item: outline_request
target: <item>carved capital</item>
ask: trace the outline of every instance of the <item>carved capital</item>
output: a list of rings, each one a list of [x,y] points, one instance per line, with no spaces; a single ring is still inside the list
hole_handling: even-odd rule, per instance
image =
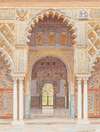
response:
[[[22,9],[18,9],[17,11],[16,9],[17,20],[23,21],[27,20],[28,14],[27,10]]]
[[[23,73],[13,73],[12,78],[13,76],[13,80],[24,80],[25,74]]]
[[[78,74],[76,75],[77,79],[78,80],[88,80],[91,75],[92,74]]]

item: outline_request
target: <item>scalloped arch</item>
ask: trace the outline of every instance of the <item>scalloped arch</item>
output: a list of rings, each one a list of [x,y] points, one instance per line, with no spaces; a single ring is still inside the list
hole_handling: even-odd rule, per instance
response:
[[[76,28],[73,23],[69,17],[67,17],[60,12],[59,11],[48,9],[50,10],[47,10],[41,13],[34,18],[33,19],[30,25],[27,30],[28,35],[27,36],[27,43],[31,42],[30,41],[30,37],[34,27],[39,23],[39,22],[44,20],[44,17],[50,18],[48,17],[50,16],[54,18],[55,18],[55,16],[58,21],[61,20],[64,25],[65,23],[68,28],[68,31],[71,33],[72,45],[75,44],[76,44],[76,40],[77,36],[76,32]]]

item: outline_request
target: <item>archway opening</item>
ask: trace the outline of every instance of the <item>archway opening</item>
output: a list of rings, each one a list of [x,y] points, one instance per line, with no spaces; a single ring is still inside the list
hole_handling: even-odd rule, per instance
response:
[[[75,28],[73,24],[69,18],[60,13],[55,10],[49,10],[45,12],[36,17],[32,22],[30,27],[29,28],[28,33],[29,33],[27,37],[28,42],[27,43],[29,47],[30,45],[29,52],[29,65],[29,71],[31,67],[32,69],[31,84],[31,118],[34,112],[35,113],[41,113],[42,111],[42,97],[43,99],[42,92],[43,88],[47,83],[52,84],[53,88],[53,94],[54,92],[53,99],[53,113],[55,113],[59,111],[58,113],[61,113],[61,109],[63,114],[68,109],[69,109],[68,82],[67,74],[68,72],[68,76],[71,80],[71,76],[73,76],[74,72],[74,46],[72,45],[76,44],[76,32]],[[66,67],[64,63],[59,59],[55,57],[49,57],[52,56],[56,56],[56,55],[66,60],[66,64],[68,63],[69,66],[71,70],[66,69]],[[27,118],[28,112],[26,112],[30,110],[30,106],[29,105],[29,109],[26,108],[25,114]],[[35,63],[35,61],[36,60],[42,56],[48,56],[43,58],[38,61]],[[32,68],[32,65],[34,63],[36,64],[34,64]],[[27,105],[27,104],[28,103],[24,104]],[[63,115],[62,114],[58,114],[61,115]]]
[[[52,57],[48,56],[46,57],[45,57],[36,62],[33,66],[31,81],[31,117],[37,116],[41,114],[42,115],[50,116],[50,113],[52,113],[52,116],[64,116],[67,114],[69,107],[69,101],[68,84],[67,71],[65,64],[59,59],[55,57]],[[61,112],[63,113],[59,115],[59,112]]]

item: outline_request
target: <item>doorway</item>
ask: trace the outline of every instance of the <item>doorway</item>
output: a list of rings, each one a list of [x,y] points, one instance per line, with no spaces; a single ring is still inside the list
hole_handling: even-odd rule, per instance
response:
[[[69,99],[67,75],[67,72],[66,67],[63,62],[59,59],[55,57],[46,56],[48,57],[45,57],[36,62],[36,63],[33,67],[32,75],[31,96],[31,111],[32,115],[37,113],[42,115],[45,114],[45,115],[49,113],[49,116],[53,115],[60,116],[64,116],[69,108]],[[60,112],[61,114],[61,115],[59,114]]]
[[[53,113],[51,114],[53,114],[54,102],[54,89],[52,84],[51,83],[48,83],[44,84],[44,85],[42,89],[42,113],[49,114]]]

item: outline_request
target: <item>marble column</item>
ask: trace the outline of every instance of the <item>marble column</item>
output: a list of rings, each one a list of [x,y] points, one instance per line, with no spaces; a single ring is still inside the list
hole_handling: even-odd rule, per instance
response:
[[[13,79],[13,120],[15,123],[18,119],[18,111],[17,110],[18,106],[18,102],[16,101],[18,101],[17,94],[17,78],[15,76]]]
[[[70,95],[70,101],[71,99],[70,105],[71,111],[70,109],[71,113],[70,117],[71,115],[71,119],[74,119],[75,115],[74,111],[75,113],[74,108],[74,95]]]
[[[24,113],[24,81],[23,83],[24,78],[22,77],[20,77],[19,80],[19,121],[23,121]]]
[[[88,85],[87,84],[88,78],[84,78],[84,101],[83,105],[84,103],[83,108],[83,117],[86,121],[88,118]]]
[[[77,110],[78,112],[77,116],[80,121],[82,118],[82,82],[81,78],[79,78],[77,79],[78,85],[78,96],[77,94],[78,98],[78,106]]]

